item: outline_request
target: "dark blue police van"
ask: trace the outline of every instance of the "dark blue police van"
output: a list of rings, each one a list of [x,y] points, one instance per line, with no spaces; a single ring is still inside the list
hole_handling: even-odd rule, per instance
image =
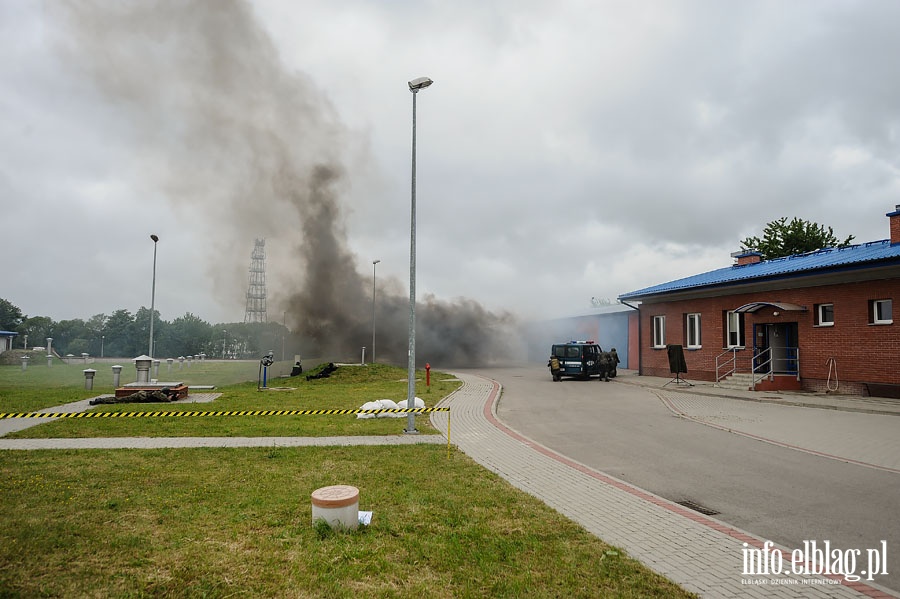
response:
[[[600,358],[601,348],[593,341],[577,341],[573,340],[563,344],[553,344],[551,351],[551,355],[556,357],[560,364],[560,376],[588,379],[592,376],[601,374]]]

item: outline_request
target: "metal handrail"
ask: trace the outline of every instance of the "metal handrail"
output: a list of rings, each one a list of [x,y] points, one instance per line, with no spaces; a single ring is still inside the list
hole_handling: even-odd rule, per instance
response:
[[[751,389],[755,391],[756,383],[768,377],[771,380],[774,376],[774,364],[775,360],[772,356],[771,347],[760,351],[754,355],[752,366],[752,374]],[[788,363],[792,362],[796,372],[796,377],[799,382],[800,378],[800,368],[799,347],[786,347],[784,348],[788,353],[793,352],[793,355],[778,359]],[[768,356],[764,360],[760,361],[764,356]]]
[[[767,377],[772,378],[773,374],[771,352],[771,348],[767,348],[756,353],[753,359],[752,368],[751,389],[755,391],[756,385],[757,383]],[[760,359],[768,354],[768,358],[761,362],[759,362]]]
[[[720,381],[736,372],[736,368],[737,348],[731,348],[716,356],[716,377],[714,386],[718,386]],[[720,362],[721,358],[729,353],[731,354],[731,358]],[[730,364],[730,369],[722,374],[719,373],[721,369],[726,367]]]

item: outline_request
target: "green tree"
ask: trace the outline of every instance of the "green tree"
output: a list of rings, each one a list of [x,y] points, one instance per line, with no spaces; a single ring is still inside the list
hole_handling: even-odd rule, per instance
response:
[[[40,346],[45,346],[47,337],[53,337],[53,332],[54,322],[48,317],[39,316],[27,318],[22,322],[17,329],[20,335],[28,335],[29,339],[29,347]]]
[[[155,343],[155,353],[159,356],[173,357],[205,353],[211,357],[221,357],[222,339],[218,337],[218,345],[212,337],[213,330],[212,326],[198,317],[189,312],[167,324]]]
[[[764,229],[762,238],[756,237],[748,237],[741,242],[741,249],[761,252],[764,259],[771,259],[804,253],[830,247],[848,247],[855,237],[851,235],[842,241],[835,237],[832,227],[827,227],[795,217],[788,223],[786,216],[775,221],[769,222]]]
[[[104,352],[106,356],[135,357],[141,354],[135,353],[137,345],[133,338],[131,329],[133,328],[134,318],[130,311],[121,309],[114,312],[106,321],[104,325],[105,335],[105,345]]]
[[[105,341],[107,316],[102,312],[93,316],[85,322],[85,326],[90,332],[88,352],[96,356],[105,355]]]
[[[16,331],[25,318],[20,309],[16,306],[7,300],[0,298],[0,330],[11,331]]]
[[[150,318],[151,312],[149,308],[141,307],[135,315],[131,331],[135,349],[140,354],[146,354],[149,352],[150,330]],[[154,309],[153,314],[154,348],[154,358],[161,356],[157,350],[157,343],[159,339],[165,338],[166,332],[167,322],[161,319],[159,311]]]
[[[53,345],[61,356],[71,353],[79,357],[82,352],[87,352],[86,341],[90,336],[90,332],[85,325],[84,321],[80,319],[73,319],[71,320],[64,320],[57,322],[53,328],[54,332],[52,336],[54,337]],[[75,348],[69,346],[76,340],[81,340]]]

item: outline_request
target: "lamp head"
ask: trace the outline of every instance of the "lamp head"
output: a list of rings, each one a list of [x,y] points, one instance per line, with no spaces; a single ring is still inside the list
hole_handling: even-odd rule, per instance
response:
[[[381,260],[379,259],[373,260],[373,265],[375,265],[381,262]]]
[[[426,77],[419,77],[408,82],[409,87],[411,92],[416,93],[418,90],[423,89],[431,85],[433,82],[430,78]]]
[[[158,242],[158,236],[154,234],[151,234],[150,237],[154,243]]]

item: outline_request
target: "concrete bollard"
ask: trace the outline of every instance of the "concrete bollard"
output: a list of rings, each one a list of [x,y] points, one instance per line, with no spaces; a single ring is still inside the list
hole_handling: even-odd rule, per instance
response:
[[[89,354],[83,352],[82,354],[83,362],[85,365],[88,364],[88,360]]]
[[[153,379],[157,379],[158,381],[159,375],[160,360],[154,359],[153,362]]]
[[[119,365],[112,365],[113,379],[113,387],[116,388],[120,387],[120,377],[123,366]]]
[[[184,366],[184,362],[185,360],[184,356],[179,356],[178,361],[179,359],[179,370],[182,370]]]
[[[359,523],[359,491],[357,487],[346,485],[337,485],[316,489],[311,496],[313,525],[318,520],[325,520],[332,529],[343,530],[357,530]]]
[[[166,359],[167,365],[167,373],[171,373],[173,361],[174,361],[173,358],[168,358]]]
[[[30,359],[30,357],[26,355],[22,357],[22,371],[26,371],[27,367],[27,364]]]
[[[94,377],[96,373],[96,369],[84,369],[83,371],[85,378],[85,390],[92,390]]]
[[[143,355],[133,359],[137,373],[136,383],[145,383],[145,384],[150,382],[150,370],[153,359],[146,355]]]
[[[70,366],[73,362],[74,356],[73,354],[66,354],[65,359],[65,363]]]

